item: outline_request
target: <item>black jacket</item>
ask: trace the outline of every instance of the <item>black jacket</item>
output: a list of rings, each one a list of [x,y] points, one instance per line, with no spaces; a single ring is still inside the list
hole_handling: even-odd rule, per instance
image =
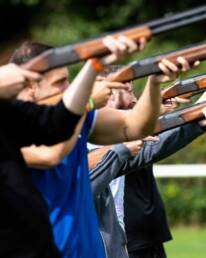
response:
[[[67,110],[62,102],[55,106],[51,107],[43,106],[39,106],[29,102],[13,101],[6,101],[0,100],[0,117],[1,121],[0,132],[0,222],[0,257],[19,258],[55,258],[60,257],[57,249],[54,244],[52,232],[48,218],[47,212],[47,208],[42,198],[33,185],[31,179],[30,175],[20,152],[21,147],[33,144],[44,144],[51,145],[69,138],[73,133],[75,127],[80,117]]]

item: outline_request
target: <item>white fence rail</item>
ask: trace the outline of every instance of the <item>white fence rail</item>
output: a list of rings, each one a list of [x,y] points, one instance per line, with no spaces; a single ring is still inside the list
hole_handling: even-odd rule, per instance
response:
[[[155,177],[165,178],[174,177],[206,177],[206,165],[204,164],[180,164],[176,165],[155,165],[154,168],[154,173]]]

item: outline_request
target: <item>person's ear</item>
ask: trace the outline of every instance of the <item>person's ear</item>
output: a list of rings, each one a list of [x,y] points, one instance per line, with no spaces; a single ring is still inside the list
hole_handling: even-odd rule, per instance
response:
[[[28,88],[28,96],[31,98],[29,99],[35,100],[35,90],[32,88]]]
[[[30,81],[28,85],[28,94],[30,98],[34,101],[35,101],[36,97],[35,98],[36,94],[36,91],[37,93],[39,83],[38,82]]]

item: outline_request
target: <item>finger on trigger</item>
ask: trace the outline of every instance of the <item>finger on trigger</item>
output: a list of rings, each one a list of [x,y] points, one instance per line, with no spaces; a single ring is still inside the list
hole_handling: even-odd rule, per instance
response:
[[[26,79],[31,80],[41,80],[42,78],[42,77],[39,73],[33,72],[30,71],[25,69],[21,69],[21,73]]]

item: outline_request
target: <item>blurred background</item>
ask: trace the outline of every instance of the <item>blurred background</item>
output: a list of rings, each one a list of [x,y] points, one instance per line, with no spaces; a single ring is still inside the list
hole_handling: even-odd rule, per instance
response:
[[[48,0],[0,0],[0,23],[1,27],[0,42],[0,64],[6,63],[14,49],[20,45],[23,41],[28,40],[38,41],[56,46],[72,43],[107,32],[124,28],[129,26],[146,22],[150,20],[205,4],[205,1],[201,0],[168,1],[162,0],[157,1],[151,0],[106,0],[102,1],[98,0],[60,0],[56,1]],[[175,258],[206,258],[206,247],[205,243],[206,237],[206,179],[202,178],[188,178],[180,179],[173,178],[171,179],[157,179],[164,198],[167,209],[170,224],[173,228],[174,241],[167,245],[168,253],[168,257]],[[125,61],[125,63],[137,59],[176,49],[197,42],[205,40],[206,30],[206,22],[204,21],[157,37],[152,39],[143,53],[133,55]],[[163,161],[164,164],[206,163],[206,136],[203,135],[183,150]],[[182,78],[206,72],[206,61],[197,69],[183,75]],[[138,95],[146,81],[144,78],[135,82],[135,90]],[[81,65],[70,66],[71,79],[75,76]]]

